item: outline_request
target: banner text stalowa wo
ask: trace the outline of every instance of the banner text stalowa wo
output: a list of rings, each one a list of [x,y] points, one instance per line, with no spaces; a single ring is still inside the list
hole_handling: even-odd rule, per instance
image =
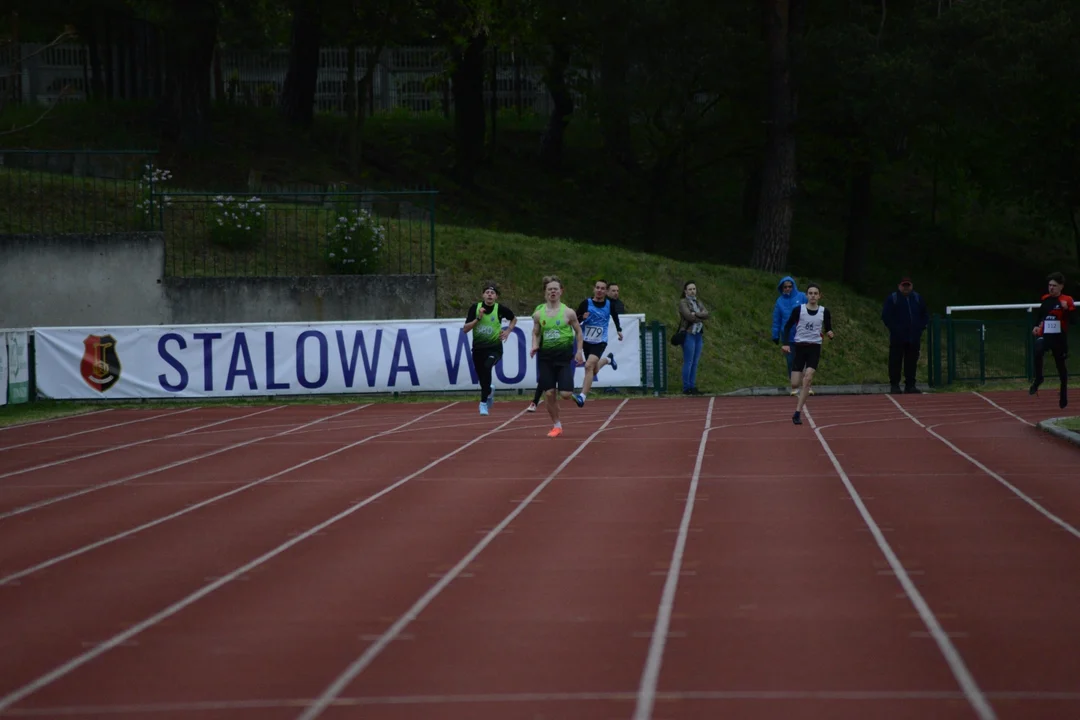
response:
[[[156,326],[97,328],[35,328],[37,393],[53,399],[213,397],[318,394],[455,391],[479,388],[471,357],[471,334],[461,333],[462,318],[425,321],[389,321],[344,323]],[[619,370],[605,367],[594,381],[594,387],[639,387],[641,382],[640,329],[644,315],[622,315],[623,339],[620,343],[612,323],[607,352],[614,353]],[[496,389],[533,389],[536,385],[535,359],[530,358],[532,319],[522,316],[504,346],[504,357],[496,367],[493,382]],[[585,369],[576,368],[576,387],[581,387]]]

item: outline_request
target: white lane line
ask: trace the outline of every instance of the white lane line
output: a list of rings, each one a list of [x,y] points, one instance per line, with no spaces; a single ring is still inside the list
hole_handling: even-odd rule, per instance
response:
[[[244,419],[283,408],[284,406],[277,406],[267,409],[194,427],[186,430],[161,436],[109,447],[75,456],[0,474],[0,479],[67,464],[79,460],[146,444],[188,435],[197,431]],[[180,412],[188,412],[199,408],[191,408]]]
[[[1023,423],[1034,428],[1036,424],[1029,421],[998,404],[991,399],[976,391],[975,390],[974,394],[999,410],[1009,415]]]
[[[666,641],[672,616],[681,568],[705,453],[711,428],[715,397],[710,397],[704,428],[702,432],[693,472],[670,564],[662,594],[646,660],[640,680],[634,716],[634,720],[646,720],[650,718],[656,698],[656,693]]]
[[[939,648],[968,701],[981,720],[995,720],[996,714],[954,645],[896,555],[843,468],[808,410],[806,415],[814,432],[840,478],[900,584]],[[890,395],[889,399],[904,410]]]
[[[312,703],[311,698],[285,698],[279,699],[221,700],[135,704],[40,707],[10,710],[2,714],[6,717],[44,717],[170,713],[192,713],[240,710],[298,708]],[[625,702],[634,700],[637,695],[634,691],[599,692],[536,692],[445,695],[416,695],[339,697],[333,701],[332,707],[516,703],[597,702]],[[765,701],[892,701],[965,700],[964,694],[958,691],[888,691],[859,690],[803,691],[730,690],[726,691],[685,691],[657,692],[657,699],[666,701],[693,700],[727,701],[736,700]],[[995,700],[1072,701],[1080,700],[1080,692],[1062,691],[993,691],[985,693],[987,697]]]
[[[630,399],[624,399],[598,429],[592,433],[540,483],[497,525],[492,529],[451,569],[420,598],[329,685],[325,691],[299,716],[300,720],[310,720],[322,713],[371,662],[473,561],[555,478],[567,466],[611,423]]]
[[[39,571],[161,524],[269,481],[279,476],[331,455],[339,450],[335,450],[284,470],[264,477],[202,501],[170,514],[55,557],[4,577],[0,577],[0,587]],[[304,428],[363,409],[371,405],[363,405],[298,426],[294,429]],[[354,447],[389,433],[389,430],[366,437],[361,441],[348,446]],[[446,406],[411,420],[407,424],[417,422],[450,406]],[[285,435],[290,431],[284,431],[269,438]],[[268,438],[264,438],[250,441],[247,444]],[[230,448],[223,448],[220,452]]]
[[[190,412],[199,408],[189,408],[177,411],[172,411],[150,416],[108,425],[98,426],[88,429],[63,435],[5,446],[0,446],[0,452],[62,440],[74,437],[129,425],[147,422]]]
[[[169,606],[87,651],[0,698],[0,711],[5,710],[21,700],[65,676],[92,660],[174,615],[220,588],[266,563],[293,547],[404,485],[416,477],[481,441],[494,431],[487,431],[418,470],[349,507],[337,514],[201,588]],[[365,439],[297,465],[283,472],[287,472],[347,450],[369,440]],[[496,428],[508,425],[526,412],[523,410]],[[420,417],[429,415],[457,404],[456,402]]]
[[[43,500],[0,513],[0,520],[2,520],[98,491],[180,466],[266,438],[264,437],[227,446],[202,454],[133,474],[114,480],[89,486],[77,491]],[[276,410],[283,406],[279,406],[258,411],[234,418],[231,418],[195,428],[188,432],[245,419]]]
[[[1045,517],[1075,537],[1080,538],[1080,530],[1051,512],[1011,483],[934,430],[934,426],[927,426],[897,403],[897,405],[909,419],[924,429],[959,455],[964,458],[1001,484]]]
[[[0,426],[0,432],[20,429],[48,423],[57,423],[72,419],[81,418],[97,415],[114,411],[114,407],[82,413],[76,413],[68,415],[53,417],[25,423],[18,423],[4,426]]]

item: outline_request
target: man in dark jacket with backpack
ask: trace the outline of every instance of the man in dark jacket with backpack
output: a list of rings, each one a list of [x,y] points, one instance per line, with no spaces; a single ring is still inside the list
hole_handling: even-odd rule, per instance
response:
[[[925,303],[919,294],[913,291],[912,281],[906,277],[901,279],[897,291],[892,292],[885,300],[882,311],[882,321],[889,330],[890,342],[888,366],[889,378],[892,393],[900,393],[901,368],[905,383],[904,392],[917,394],[916,381],[917,366],[920,354],[922,334],[929,323],[929,314]]]

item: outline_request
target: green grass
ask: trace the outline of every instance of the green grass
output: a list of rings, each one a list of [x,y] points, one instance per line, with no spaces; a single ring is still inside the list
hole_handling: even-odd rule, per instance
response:
[[[564,302],[574,307],[590,294],[595,277],[618,283],[628,313],[644,313],[648,321],[657,320],[671,328],[677,324],[676,307],[684,282],[692,279],[699,287],[699,296],[711,312],[699,372],[699,387],[710,392],[723,392],[751,386],[785,386],[786,368],[779,348],[771,342],[771,317],[779,277],[749,269],[674,260],[619,248],[458,227],[437,227],[438,314],[443,317],[463,317],[468,305],[478,300],[484,281],[493,280],[500,284],[501,301],[518,313],[529,313],[542,299],[541,277],[548,274],[558,275],[565,286]],[[827,341],[816,383],[820,384],[886,383],[887,336],[880,320],[880,304],[838,284],[823,283],[823,303],[832,309],[836,339]],[[669,346],[669,392],[681,389],[681,350]],[[608,344],[619,353],[618,340]],[[926,378],[924,359],[920,378]],[[621,352],[637,352],[637,348],[626,348]]]
[[[1061,427],[1076,432],[1080,432],[1080,416],[1062,419],[1058,424]]]
[[[777,277],[736,267],[748,254],[748,229],[739,217],[742,165],[719,168],[706,204],[688,209],[703,222],[693,238],[662,227],[654,256],[636,251],[629,240],[641,226],[641,188],[621,183],[605,166],[597,127],[576,117],[567,130],[565,167],[559,174],[538,169],[534,152],[546,118],[501,113],[494,146],[473,187],[460,186],[453,173],[453,122],[436,114],[380,113],[367,120],[360,171],[350,172],[345,156],[347,129],[343,118],[320,116],[309,133],[292,132],[268,109],[216,108],[211,145],[192,152],[163,141],[147,105],[75,103],[59,105],[44,121],[9,140],[9,146],[49,149],[157,149],[156,165],[173,173],[168,189],[208,193],[321,192],[333,184],[355,189],[396,190],[419,187],[437,189],[436,263],[439,317],[461,317],[488,278],[500,283],[505,301],[518,312],[527,312],[540,301],[540,277],[554,272],[564,279],[569,304],[583,300],[597,275],[620,283],[628,308],[673,327],[676,303],[683,281],[694,279],[712,313],[698,383],[707,390],[721,392],[754,385],[780,386],[785,383],[784,361],[768,335]],[[802,285],[812,279],[824,285],[824,303],[835,312],[838,337],[826,345],[818,384],[881,383],[886,377],[886,337],[878,316],[881,300],[901,274],[915,273],[917,286],[937,312],[947,303],[1023,302],[1037,296],[1045,271],[1073,253],[1054,228],[1033,225],[1016,209],[983,207],[972,189],[959,185],[940,192],[938,225],[927,225],[929,184],[917,168],[895,164],[875,178],[874,240],[858,289],[834,282],[842,260],[847,196],[808,170],[797,214],[790,265]],[[170,275],[327,273],[322,243],[327,229],[318,208],[284,199],[272,207],[272,232],[254,249],[225,251],[207,238],[211,216],[192,202],[177,202],[166,214],[165,232],[172,264]],[[145,155],[99,160],[119,181],[40,173],[37,189],[21,175],[5,189],[0,175],[0,200],[6,208],[0,231],[141,229],[136,179]],[[393,207],[384,213],[397,257],[430,256],[422,238],[428,221],[401,223]],[[16,127],[36,118],[36,109],[8,106],[0,124]],[[670,389],[678,388],[682,351],[668,345]],[[994,387],[1024,387],[1022,381],[993,382]],[[989,387],[962,383],[948,390]],[[1028,248],[1038,234],[1038,255]],[[926,378],[925,353],[918,378]],[[4,167],[0,174],[28,173]]]

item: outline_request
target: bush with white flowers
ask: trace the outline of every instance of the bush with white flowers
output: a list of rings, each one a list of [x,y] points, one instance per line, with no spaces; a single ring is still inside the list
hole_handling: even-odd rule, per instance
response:
[[[237,199],[232,196],[219,195],[214,198],[207,222],[211,239],[214,244],[231,249],[247,249],[255,245],[263,238],[266,225],[266,205],[257,197],[252,197],[247,200]]]
[[[150,163],[143,166],[143,173],[137,182],[137,194],[136,209],[140,226],[145,229],[154,227],[156,214],[172,205],[171,196],[161,194],[161,186],[172,178],[172,172],[162,168],[156,168]]]
[[[378,272],[379,254],[383,247],[385,236],[385,230],[369,212],[360,208],[353,207],[348,209],[339,209],[335,223],[327,233],[326,244],[326,259],[332,270],[340,274],[364,274]]]

